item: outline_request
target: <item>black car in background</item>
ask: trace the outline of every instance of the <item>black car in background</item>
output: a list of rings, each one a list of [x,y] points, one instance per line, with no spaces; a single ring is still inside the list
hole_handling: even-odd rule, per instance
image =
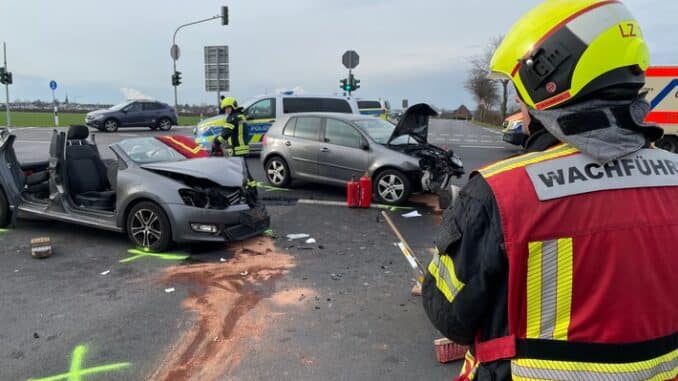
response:
[[[167,104],[150,100],[132,100],[114,106],[108,109],[97,110],[87,114],[85,120],[86,125],[104,132],[114,132],[123,127],[148,127],[155,130],[169,131],[173,125],[177,124],[178,117],[175,109]]]

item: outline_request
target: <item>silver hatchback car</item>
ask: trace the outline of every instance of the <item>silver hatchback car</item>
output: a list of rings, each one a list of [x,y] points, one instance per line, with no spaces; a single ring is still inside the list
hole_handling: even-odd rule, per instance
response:
[[[277,187],[287,187],[293,179],[342,186],[352,178],[358,178],[366,173],[373,179],[373,198],[378,202],[394,205],[404,203],[413,192],[438,192],[449,187],[452,177],[459,177],[464,174],[463,163],[454,153],[427,143],[429,117],[439,114],[428,104],[419,104],[407,109],[397,126],[382,119],[361,115],[322,113],[298,114],[279,119],[270,129],[264,138],[261,159],[269,183]]]

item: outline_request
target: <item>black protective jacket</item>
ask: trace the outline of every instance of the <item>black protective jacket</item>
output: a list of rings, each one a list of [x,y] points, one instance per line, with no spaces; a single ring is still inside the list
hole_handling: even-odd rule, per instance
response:
[[[451,256],[454,263],[457,278],[466,285],[450,303],[436,285],[436,281],[430,273],[426,275],[422,290],[424,308],[429,318],[437,329],[446,337],[460,344],[472,344],[478,333],[480,342],[508,335],[507,290],[508,262],[503,244],[504,240],[498,206],[490,187],[481,175],[472,175],[468,183],[461,191],[458,199],[452,207],[445,211],[441,228],[436,238],[436,245],[440,253]],[[500,361],[494,363],[484,364],[479,368],[475,379],[480,381],[489,380],[511,380],[510,365],[508,361]],[[555,138],[540,126],[531,125],[530,129],[535,131],[525,143],[525,152],[534,152],[543,151],[559,143]]]

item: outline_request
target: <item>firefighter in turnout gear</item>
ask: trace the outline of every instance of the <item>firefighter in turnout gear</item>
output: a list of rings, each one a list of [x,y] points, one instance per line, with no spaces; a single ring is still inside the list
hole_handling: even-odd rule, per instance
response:
[[[621,0],[547,0],[525,15],[506,36],[491,61],[492,75],[513,81],[530,135],[523,154],[485,167],[474,173],[454,204],[445,213],[436,241],[437,249],[422,288],[424,308],[430,320],[448,339],[471,346],[458,380],[674,380],[678,375],[678,279],[675,273],[678,268],[678,155],[653,148],[652,143],[663,136],[661,128],[642,123],[650,108],[641,93],[650,56],[640,27]]]
[[[242,112],[242,108],[238,107],[237,100],[233,97],[225,97],[221,102],[221,108],[226,116],[224,127],[221,134],[215,139],[217,143],[216,146],[224,151],[227,156],[239,156],[243,157],[249,155],[249,146],[247,142],[247,135],[245,118]]]
[[[226,116],[224,127],[221,134],[216,137],[213,150],[217,151],[221,151],[223,156],[238,157],[242,158],[247,177],[247,187],[249,191],[256,196],[257,192],[257,183],[250,174],[246,158],[250,151],[247,141],[247,128],[242,110],[237,101],[234,97],[226,97],[222,99],[220,106]]]

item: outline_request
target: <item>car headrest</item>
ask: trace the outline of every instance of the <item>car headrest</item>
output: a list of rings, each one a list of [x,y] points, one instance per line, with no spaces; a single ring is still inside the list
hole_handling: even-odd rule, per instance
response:
[[[71,125],[68,130],[67,135],[67,139],[70,140],[84,140],[88,138],[89,134],[89,129],[87,126],[81,125]]]

